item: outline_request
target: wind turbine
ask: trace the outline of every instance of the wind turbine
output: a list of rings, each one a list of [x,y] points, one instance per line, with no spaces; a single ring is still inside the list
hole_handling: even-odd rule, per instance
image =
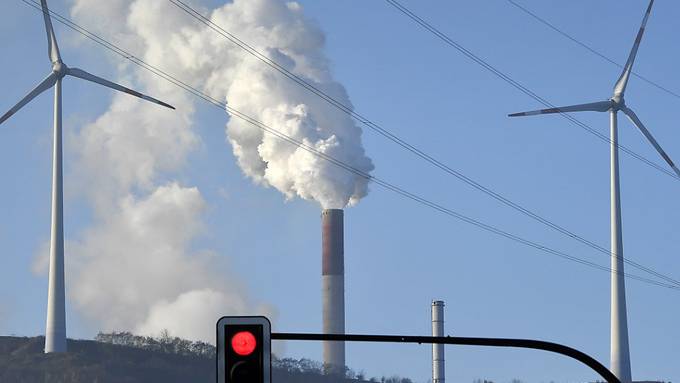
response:
[[[63,230],[63,190],[62,167],[62,106],[61,83],[63,78],[68,75],[96,83],[143,99],[169,108],[174,109],[171,105],[128,88],[91,74],[81,69],[68,67],[62,61],[52,25],[46,0],[41,0],[42,9],[47,36],[48,48],[48,54],[52,67],[52,72],[20,101],[0,118],[0,125],[25,105],[41,93],[54,86],[54,119],[51,218],[50,262],[49,273],[47,314],[45,340],[45,353],[67,351],[65,317],[64,251]]]
[[[609,100],[590,103],[510,114],[511,117],[586,111],[609,112],[610,118],[611,184],[611,281],[610,368],[622,383],[628,383],[632,382],[628,337],[624,271],[624,265],[621,220],[618,148],[618,136],[617,115],[619,111],[623,112],[642,133],[679,177],[680,171],[633,111],[625,104],[624,95],[637,53],[654,1],[651,0],[649,4],[633,46],[623,70],[614,87],[613,97]]]

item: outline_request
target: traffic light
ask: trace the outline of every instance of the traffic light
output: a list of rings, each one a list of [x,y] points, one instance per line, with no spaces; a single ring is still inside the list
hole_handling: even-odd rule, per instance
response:
[[[222,317],[217,323],[217,371],[218,383],[271,383],[271,326],[269,321],[266,317],[258,316],[234,316],[230,317]]]

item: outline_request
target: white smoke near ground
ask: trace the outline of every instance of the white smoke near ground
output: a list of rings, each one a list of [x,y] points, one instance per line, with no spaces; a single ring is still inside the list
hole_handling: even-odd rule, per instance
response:
[[[166,328],[174,335],[181,333],[192,339],[213,340],[213,331],[206,332],[200,329],[211,328],[217,318],[226,313],[245,314],[249,308],[247,295],[231,293],[245,290],[236,283],[225,283],[226,275],[212,271],[219,262],[217,255],[204,251],[194,252],[190,246],[192,240],[204,229],[200,219],[206,204],[197,188],[182,187],[174,183],[155,189],[149,196],[139,199],[129,196],[121,200],[119,211],[85,233],[82,240],[72,246],[70,253],[74,260],[69,270],[74,280],[70,287],[70,296],[87,319],[98,322],[107,329],[141,330],[145,333],[155,333]],[[185,311],[180,298],[187,295],[201,298],[202,303],[208,303],[203,297],[210,296],[210,303],[221,303],[216,306],[199,304],[191,311]],[[166,313],[173,313],[161,323],[154,313],[162,306]],[[196,333],[186,332],[186,327],[195,329]]]
[[[178,107],[175,112],[117,93],[107,111],[73,135],[69,141],[78,159],[73,178],[94,209],[94,224],[66,246],[69,300],[83,317],[105,330],[131,330],[156,336],[163,328],[176,336],[212,342],[214,321],[221,315],[256,314],[273,315],[273,308],[253,304],[243,285],[229,276],[224,256],[193,248],[195,239],[204,232],[203,218],[206,202],[198,189],[172,181],[172,175],[182,171],[190,153],[202,145],[193,125],[196,101],[160,78],[116,58],[119,81]],[[79,24],[137,54],[146,61],[301,142],[367,173],[374,169],[361,144],[361,129],[347,116],[247,54],[166,1],[148,0],[72,0],[71,15]],[[211,10],[204,0],[189,3],[261,52],[346,105],[351,105],[345,89],[332,78],[324,51],[324,35],[316,25],[305,18],[300,4],[275,0],[236,0]],[[281,191],[288,199],[297,197],[318,202],[323,208],[340,208],[355,204],[367,194],[367,179],[348,172],[234,117],[226,123],[226,136],[242,172],[257,183]],[[39,259],[36,263],[40,269],[46,265]]]
[[[96,324],[98,331],[133,331],[139,334],[158,335],[161,330],[168,330],[171,335],[214,343],[214,322],[223,315],[264,315],[275,318],[276,310],[266,305],[254,306],[243,285],[229,272],[224,258],[212,252],[192,249],[191,242],[205,229],[201,220],[206,203],[197,188],[182,187],[175,182],[157,187],[148,195],[142,198],[133,197],[131,193],[119,199],[119,207],[81,234],[81,240],[66,242],[68,290],[69,301],[88,323]],[[34,265],[34,271],[43,273],[47,271],[48,247],[44,246]]]

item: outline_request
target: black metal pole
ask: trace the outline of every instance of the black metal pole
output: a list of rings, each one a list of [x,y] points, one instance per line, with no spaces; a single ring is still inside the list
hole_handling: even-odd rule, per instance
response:
[[[555,343],[537,340],[525,339],[491,338],[461,337],[403,336],[393,335],[372,335],[336,334],[291,333],[271,333],[271,340],[333,341],[385,342],[401,343],[469,345],[476,346],[505,347],[526,348],[548,351],[564,355],[580,361],[598,373],[609,383],[621,383],[617,377],[609,370],[596,360],[583,352],[567,346]]]

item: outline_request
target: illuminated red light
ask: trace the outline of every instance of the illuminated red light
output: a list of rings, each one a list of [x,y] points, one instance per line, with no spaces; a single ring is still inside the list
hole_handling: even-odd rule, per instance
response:
[[[251,332],[247,331],[242,331],[237,333],[233,336],[231,340],[231,344],[233,351],[237,354],[241,356],[248,356],[256,349],[257,343],[255,336]]]

